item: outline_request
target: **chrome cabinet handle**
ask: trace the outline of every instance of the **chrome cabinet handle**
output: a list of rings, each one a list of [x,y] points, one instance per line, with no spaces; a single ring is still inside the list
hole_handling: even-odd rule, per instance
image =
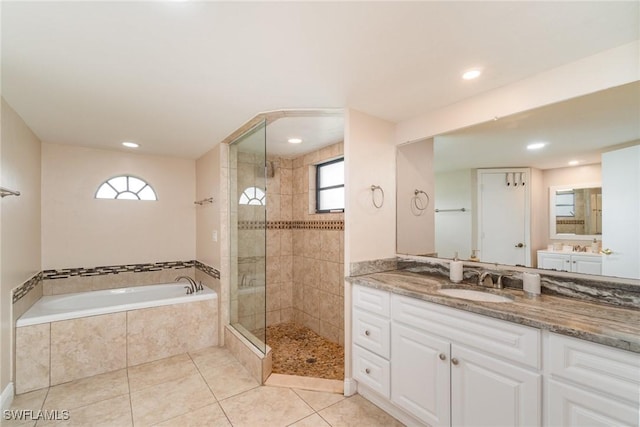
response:
[[[446,359],[446,355],[444,353],[440,353],[439,356],[440,360],[445,361]]]
[[[526,246],[523,244],[523,243],[519,243],[514,246],[517,248],[522,248]]]
[[[459,363],[458,359],[457,358],[453,358],[452,357],[451,362],[454,365],[458,365]]]
[[[370,331],[369,330],[365,330],[365,334],[366,336],[370,336]]]
[[[366,368],[365,371],[366,374],[370,374],[370,369],[368,368]]]

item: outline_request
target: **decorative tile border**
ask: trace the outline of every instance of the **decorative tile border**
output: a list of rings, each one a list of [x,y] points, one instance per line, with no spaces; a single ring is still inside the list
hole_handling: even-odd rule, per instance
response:
[[[42,272],[39,272],[30,279],[24,283],[13,290],[12,295],[12,304],[14,304],[29,293],[32,290],[42,281],[43,277]]]
[[[575,220],[556,220],[556,224],[565,225],[584,225],[586,221],[582,220],[577,220],[573,219]]]
[[[43,280],[59,279],[73,277],[77,276],[82,277],[99,276],[131,272],[135,273],[144,272],[159,271],[167,269],[181,269],[194,267],[196,261],[178,261],[138,264],[107,266],[102,266],[90,268],[73,268],[57,270],[45,270],[42,272],[43,276]]]
[[[305,229],[336,230],[344,230],[344,220],[321,220],[319,221],[266,221],[266,229],[274,230],[281,229],[288,229],[301,230]],[[238,230],[256,230],[265,229],[265,221],[238,221]]]
[[[199,270],[212,277],[216,279],[220,279],[220,274],[221,274],[219,270],[215,268],[205,264],[199,261],[195,261],[195,267]]]
[[[102,266],[90,268],[74,268],[55,270],[47,270],[40,272],[12,291],[12,303],[14,304],[25,296],[36,287],[40,281],[47,280],[63,279],[73,277],[80,277],[103,276],[122,273],[136,273],[158,271],[169,269],[177,270],[194,267],[216,279],[220,279],[221,274],[219,270],[196,260],[189,261],[178,261],[138,264],[107,266]]]

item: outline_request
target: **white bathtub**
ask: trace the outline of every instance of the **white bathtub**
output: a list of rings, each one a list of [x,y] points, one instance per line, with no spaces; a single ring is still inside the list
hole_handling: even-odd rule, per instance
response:
[[[162,284],[94,291],[42,297],[26,312],[17,320],[16,326],[19,327],[59,321],[97,315],[168,305],[192,302],[217,298],[216,292],[206,287],[195,294],[187,295],[185,287],[189,285],[185,282]]]

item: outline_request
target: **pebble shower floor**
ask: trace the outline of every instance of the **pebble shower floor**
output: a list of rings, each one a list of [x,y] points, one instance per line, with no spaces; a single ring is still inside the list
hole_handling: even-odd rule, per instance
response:
[[[339,380],[344,380],[344,350],[343,346],[325,339],[308,328],[292,323],[283,323],[267,327],[266,336],[267,343],[272,349],[273,373]]]

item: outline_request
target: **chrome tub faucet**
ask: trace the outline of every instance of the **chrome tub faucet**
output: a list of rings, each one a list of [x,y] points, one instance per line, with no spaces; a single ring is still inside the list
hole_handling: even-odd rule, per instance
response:
[[[189,295],[197,292],[203,290],[203,286],[201,282],[200,283],[196,283],[196,281],[191,278],[187,276],[179,276],[174,279],[177,283],[178,282],[182,279],[188,280],[189,286],[185,286],[186,291],[187,295]]]

